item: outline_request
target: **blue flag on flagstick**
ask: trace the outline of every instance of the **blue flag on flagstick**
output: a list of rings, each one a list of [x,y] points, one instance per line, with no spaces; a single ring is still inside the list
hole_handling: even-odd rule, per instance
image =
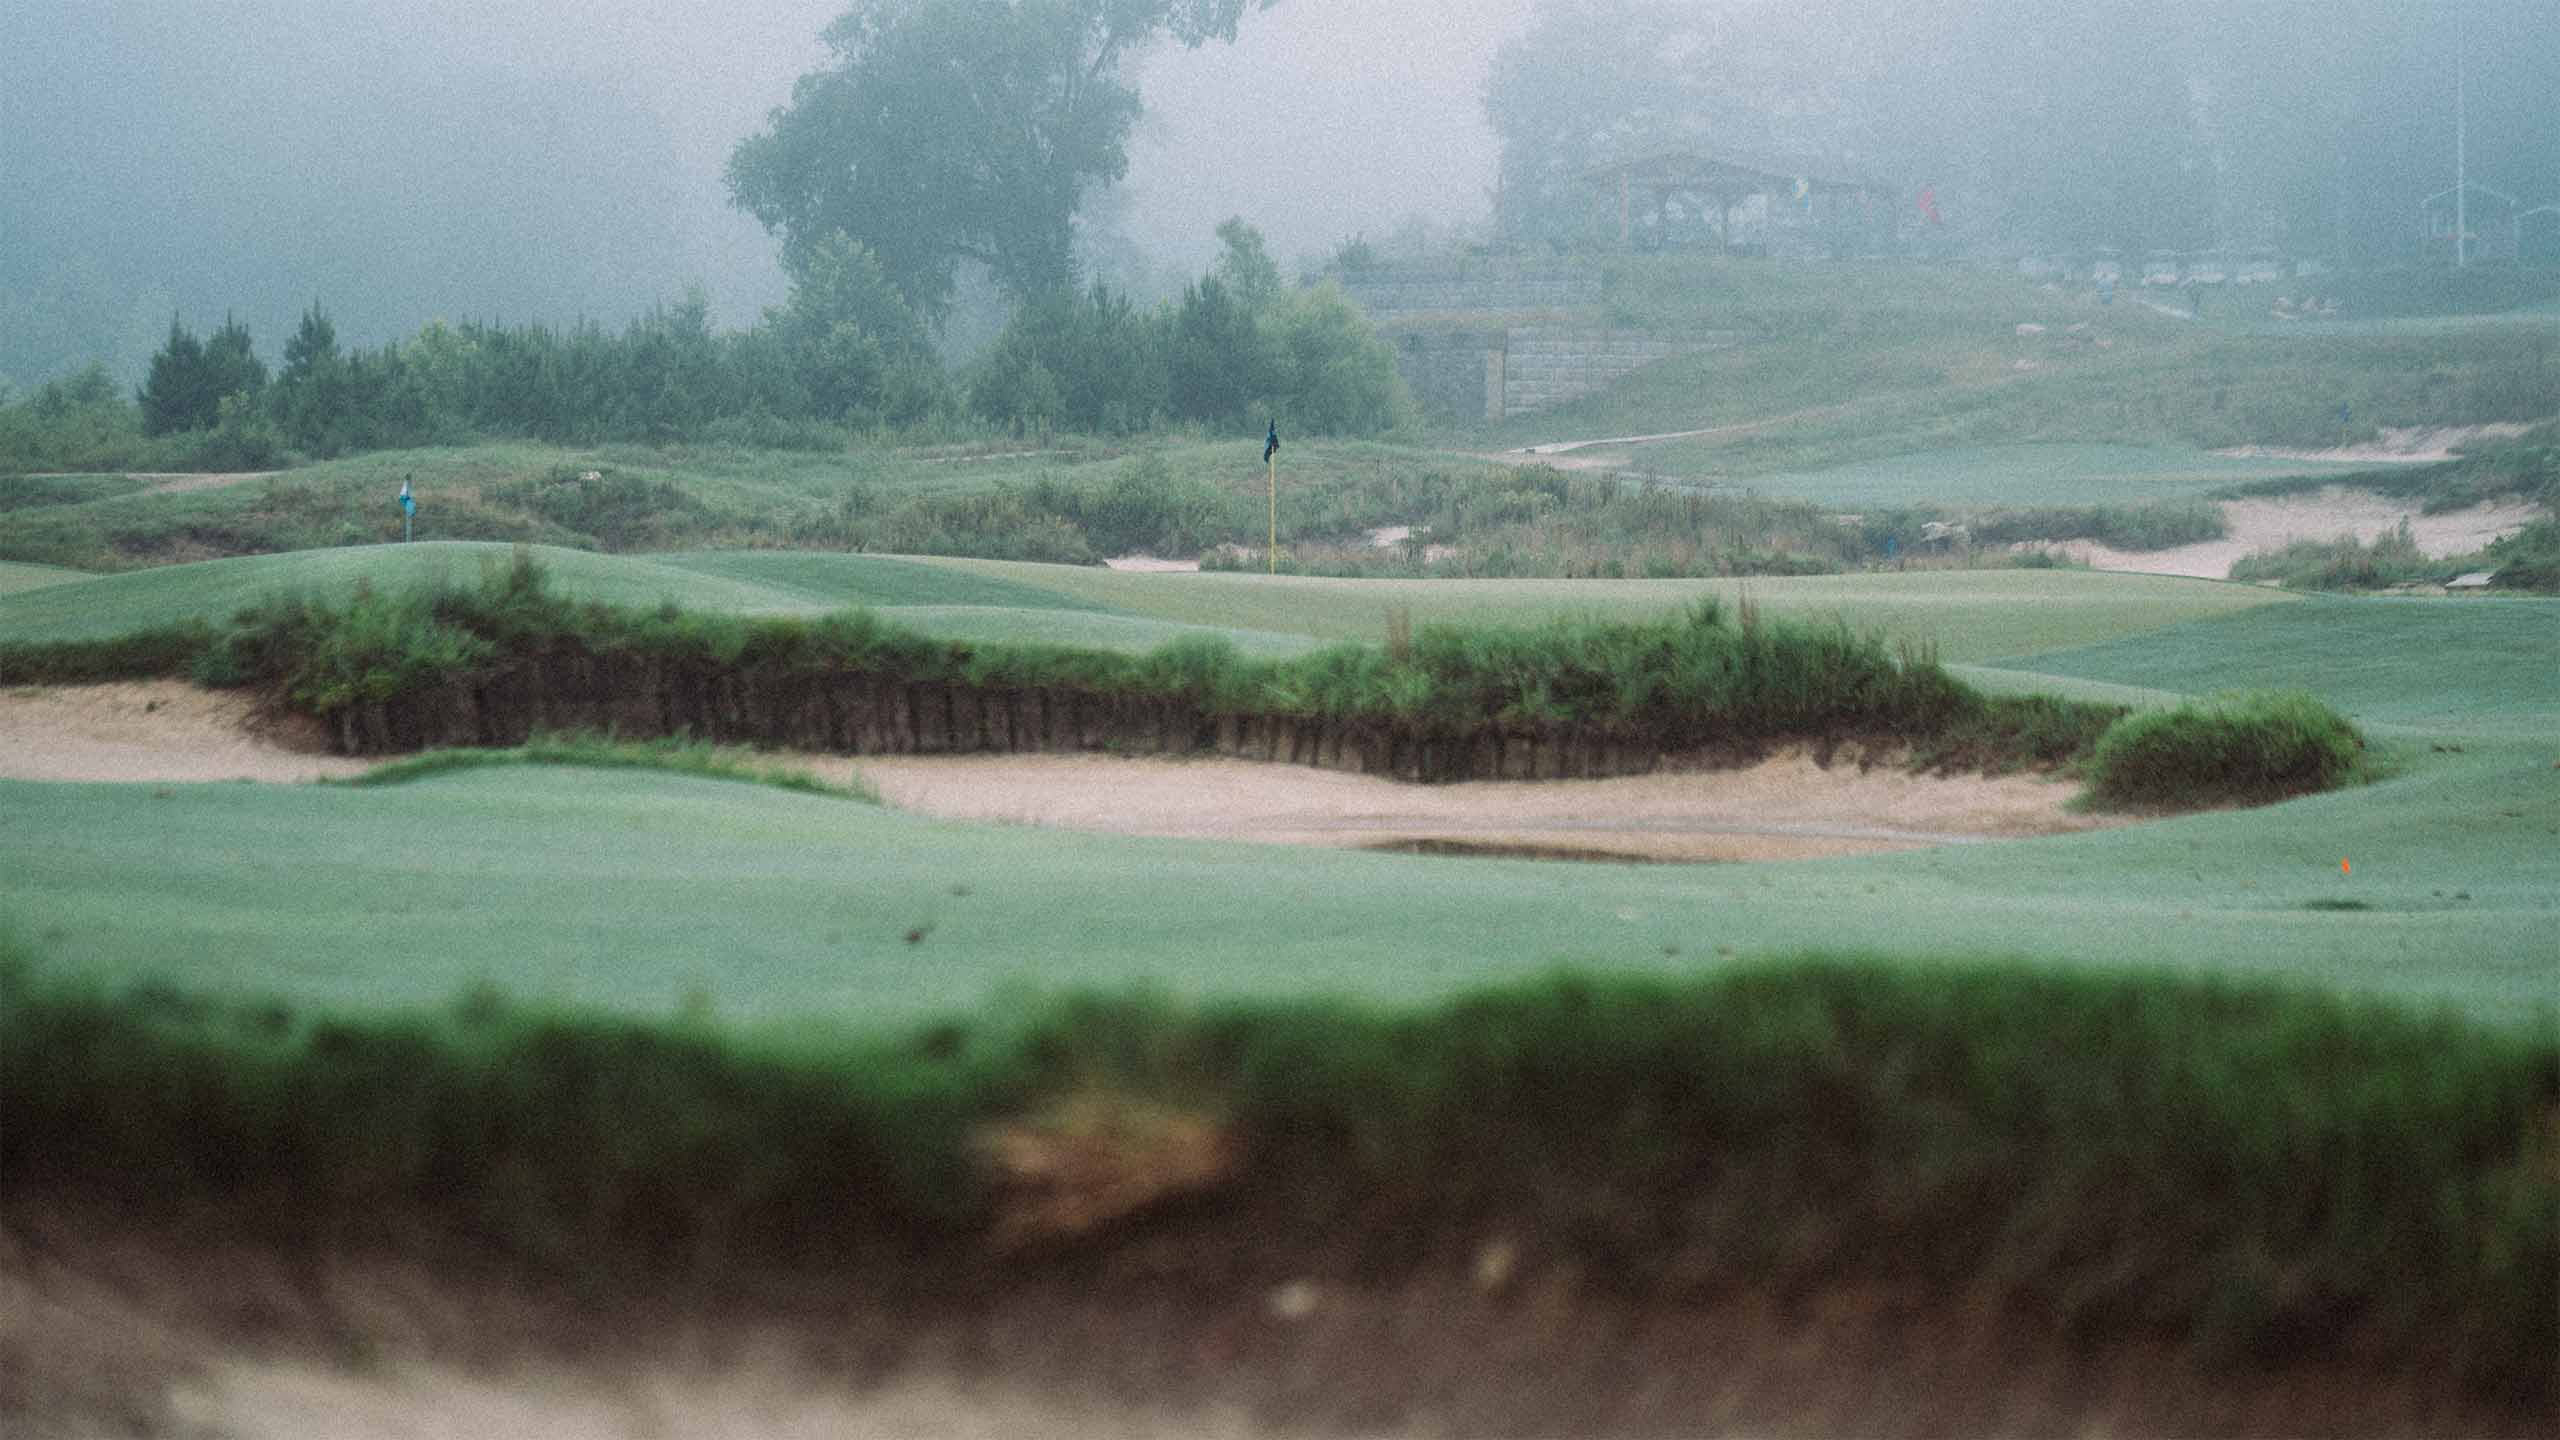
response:
[[[1271,460],[1280,446],[1276,431],[1276,418],[1271,424],[1266,439],[1266,448],[1263,457],[1267,463]]]
[[[416,507],[408,481],[404,476],[404,483],[398,499],[399,504],[403,511],[405,516],[413,517]]]

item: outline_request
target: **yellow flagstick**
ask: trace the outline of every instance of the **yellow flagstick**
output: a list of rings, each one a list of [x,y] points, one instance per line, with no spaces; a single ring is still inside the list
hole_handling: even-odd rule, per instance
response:
[[[1275,418],[1267,434],[1265,457],[1266,461],[1270,512],[1267,558],[1267,573],[1276,575],[1276,496],[1277,492],[1276,469],[1276,457],[1279,446]]]

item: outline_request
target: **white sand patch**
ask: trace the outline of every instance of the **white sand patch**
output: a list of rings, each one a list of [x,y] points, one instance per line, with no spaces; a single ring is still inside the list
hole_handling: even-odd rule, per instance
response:
[[[1239,1412],[1159,1412],[995,1385],[966,1385],[935,1377],[908,1377],[869,1387],[855,1387],[786,1362],[728,1367],[676,1365],[653,1371],[595,1366],[477,1373],[414,1361],[347,1372],[307,1362],[224,1358],[199,1379],[176,1388],[171,1408],[192,1434],[397,1440],[435,1436],[537,1436],[555,1440],[654,1440],[676,1436],[715,1440],[821,1440],[905,1437],[970,1440],[1023,1436],[1219,1440],[1272,1434]]]
[[[2436,463],[2453,458],[2467,445],[2480,440],[2515,438],[2530,427],[2519,423],[2491,423],[2467,426],[2421,427],[2383,427],[2373,441],[2358,445],[2319,449],[2243,446],[2213,452],[2232,458],[2265,458],[2350,463]]]
[[[1801,751],[1789,751],[1748,769],[1665,773],[1598,780],[1490,781],[1431,787],[1314,768],[1231,759],[1152,759],[1108,756],[804,757],[797,761],[836,781],[858,772],[900,809],[941,817],[1119,834],[1360,848],[1438,844],[1688,861],[1811,858],[2082,830],[2117,821],[2065,811],[2078,787],[2038,776],[1930,778],[1883,765],[1862,773],[1846,759],[1826,769]]]
[[[1198,572],[1202,567],[1199,561],[1158,557],[1141,553],[1133,553],[1104,561],[1106,568],[1119,571],[1154,573]]]
[[[2542,513],[2524,501],[2499,501],[2436,515],[2421,514],[2418,502],[2332,486],[2312,494],[2221,502],[2228,533],[2223,539],[2146,552],[2122,551],[2088,540],[2011,547],[2052,549],[2100,570],[2225,579],[2234,563],[2253,553],[2278,551],[2297,540],[2327,542],[2346,535],[2368,544],[2406,522],[2420,551],[2433,559],[2470,553],[2519,530]]]
[[[0,778],[58,781],[192,782],[239,780],[286,782],[359,774],[370,766],[366,761],[326,753],[324,738],[306,722],[262,715],[245,693],[202,690],[175,680],[0,691]]]

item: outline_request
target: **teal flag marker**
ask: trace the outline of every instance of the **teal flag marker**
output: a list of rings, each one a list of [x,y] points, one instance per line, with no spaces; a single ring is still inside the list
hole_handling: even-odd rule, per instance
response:
[[[409,480],[404,475],[404,483],[397,501],[404,512],[404,543],[412,539],[414,518],[416,504],[412,495]]]

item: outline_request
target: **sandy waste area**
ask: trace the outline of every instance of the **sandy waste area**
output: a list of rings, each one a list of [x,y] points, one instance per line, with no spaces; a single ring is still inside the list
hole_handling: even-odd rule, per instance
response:
[[[1623,860],[1708,861],[1814,858],[2083,830],[2114,822],[2065,810],[2077,786],[2032,775],[1924,777],[1886,763],[1863,768],[1845,751],[1826,767],[1802,750],[1787,750],[1749,768],[1672,772],[1598,780],[1413,785],[1378,777],[1225,758],[1172,759],[1053,754],[855,758],[792,754],[771,757],[839,782],[864,778],[898,809],[943,818],[1116,834],[1356,848]],[[326,753],[314,730],[261,716],[246,697],[167,681],[0,691],[0,779],[169,783],[243,780],[291,782],[361,773],[368,762]]]
[[[2148,552],[2120,551],[2087,539],[2016,547],[2051,549],[2101,570],[2226,579],[2234,563],[2254,553],[2279,551],[2295,541],[2329,542],[2348,535],[2367,545],[2406,522],[2420,551],[2432,559],[2467,554],[2523,528],[2542,512],[2523,501],[2495,502],[2437,515],[2420,514],[2418,502],[2332,486],[2308,495],[2221,501],[2228,534],[2221,539]]]

